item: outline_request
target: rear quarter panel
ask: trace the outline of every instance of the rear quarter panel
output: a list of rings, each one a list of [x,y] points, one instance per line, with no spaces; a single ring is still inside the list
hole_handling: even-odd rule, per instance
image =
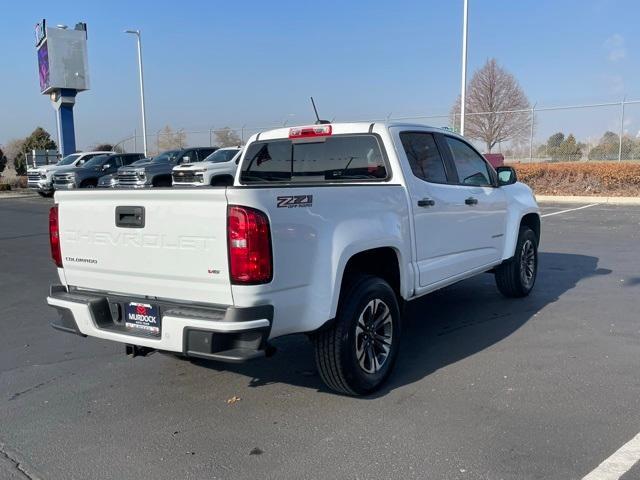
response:
[[[394,248],[399,258],[402,288],[408,288],[407,277],[412,275],[410,260],[405,252],[410,252],[410,236],[407,203],[404,188],[398,184],[351,184],[342,186],[275,187],[271,184],[269,188],[237,187],[227,189],[228,203],[256,208],[267,214],[271,225],[274,275],[271,284],[254,286],[232,285],[234,303],[238,306],[272,304],[276,307],[271,337],[314,330],[335,316],[344,267],[351,256],[364,250],[386,246]],[[311,204],[306,206],[287,204],[287,197],[312,196]]]

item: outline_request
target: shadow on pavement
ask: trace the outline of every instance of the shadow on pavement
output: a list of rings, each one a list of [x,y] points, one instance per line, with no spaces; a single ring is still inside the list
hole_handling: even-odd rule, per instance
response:
[[[540,252],[540,269],[536,285],[531,295],[523,299],[511,299],[503,297],[495,286],[493,275],[484,274],[437,291],[410,303],[406,309],[402,346],[393,374],[383,389],[370,398],[381,396],[397,387],[418,381],[431,373],[485,349],[507,337],[528,321],[545,306],[555,302],[566,292],[572,289],[582,280],[593,276],[610,274],[611,270],[598,268],[598,258],[584,255]],[[273,358],[245,364],[223,364],[198,360],[192,362],[210,369],[231,371],[250,378],[249,386],[258,387],[274,383],[287,383],[303,387],[327,391],[316,371],[313,355],[313,346],[303,334],[274,340],[278,352]]]

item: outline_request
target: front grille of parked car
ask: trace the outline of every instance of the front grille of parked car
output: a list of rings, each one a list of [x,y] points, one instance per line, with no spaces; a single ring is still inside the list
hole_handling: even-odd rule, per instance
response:
[[[55,174],[53,178],[53,179],[54,186],[57,186],[73,184],[75,183],[75,175],[73,174]]]
[[[34,183],[39,181],[41,178],[41,176],[39,172],[32,172],[27,174],[28,182]]]
[[[173,173],[173,179],[175,183],[193,183],[198,181],[198,179],[194,173],[190,171],[178,171]]]
[[[135,172],[122,172],[117,174],[117,179],[118,185],[138,185],[144,182],[142,175]]]

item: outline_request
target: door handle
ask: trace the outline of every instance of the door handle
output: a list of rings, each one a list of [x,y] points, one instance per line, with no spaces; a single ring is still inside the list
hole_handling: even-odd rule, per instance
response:
[[[424,198],[422,199],[417,201],[417,205],[421,207],[428,207],[433,206],[435,205],[435,201],[433,199],[429,198]]]
[[[475,205],[479,202],[478,201],[477,199],[473,197],[468,197],[470,198],[465,199],[465,204],[468,205]]]

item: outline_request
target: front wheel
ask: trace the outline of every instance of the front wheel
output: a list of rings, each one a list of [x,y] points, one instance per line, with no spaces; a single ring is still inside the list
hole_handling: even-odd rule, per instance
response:
[[[335,321],[331,327],[315,334],[315,354],[317,367],[324,383],[333,390],[348,395],[365,395],[380,388],[391,372],[398,352],[401,330],[401,317],[395,293],[386,281],[378,277],[359,275],[351,280],[345,288],[341,297]]]
[[[525,297],[530,293],[534,286],[536,280],[538,267],[538,251],[537,238],[534,232],[530,228],[522,226],[520,229],[514,257],[497,268],[495,274],[496,284],[500,292],[507,297]]]

